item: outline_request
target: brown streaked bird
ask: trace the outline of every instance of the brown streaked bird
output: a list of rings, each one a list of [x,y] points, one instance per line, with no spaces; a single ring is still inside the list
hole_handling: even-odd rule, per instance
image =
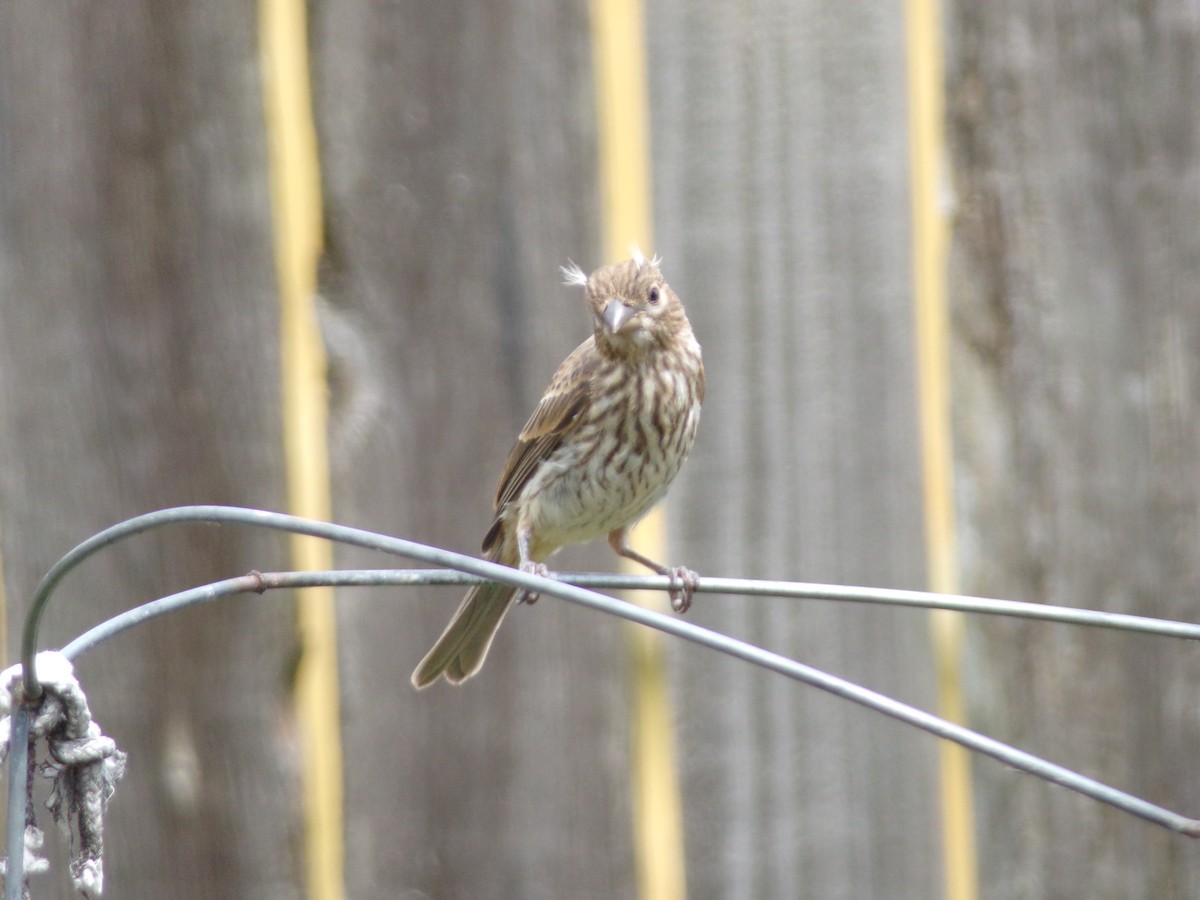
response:
[[[701,351],[680,300],[665,282],[657,258],[647,260],[635,246],[632,259],[598,269],[588,277],[576,266],[562,269],[567,283],[584,287],[595,331],[562,362],[509,455],[494,496],[495,517],[481,545],[486,558],[527,572],[548,574],[544,561],[563,546],[605,535],[615,552],[670,578],[672,606],[685,611],[699,580],[692,570],[664,566],[634,551],[627,543],[628,530],[663,498],[694,444],[705,387]],[[502,584],[483,584],[470,589],[448,626],[411,676],[413,685],[421,689],[443,676],[451,683],[461,683],[480,669],[502,618],[520,591]]]

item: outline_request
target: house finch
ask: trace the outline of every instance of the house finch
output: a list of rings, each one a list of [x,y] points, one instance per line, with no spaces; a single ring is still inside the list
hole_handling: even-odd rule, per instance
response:
[[[627,543],[628,530],[662,499],[689,452],[695,438],[705,386],[701,353],[680,300],[662,278],[658,258],[648,260],[635,247],[632,260],[599,268],[588,277],[576,266],[562,269],[567,283],[584,286],[595,332],[563,361],[507,458],[494,499],[495,517],[481,545],[487,559],[532,573],[549,574],[543,560],[564,546],[606,534],[614,552],[670,577],[672,606],[685,611],[699,579],[692,570],[666,567],[632,550]],[[420,689],[444,675],[450,683],[460,683],[480,670],[498,626],[519,590],[502,584],[484,584],[471,588],[440,638],[414,671],[411,682]]]

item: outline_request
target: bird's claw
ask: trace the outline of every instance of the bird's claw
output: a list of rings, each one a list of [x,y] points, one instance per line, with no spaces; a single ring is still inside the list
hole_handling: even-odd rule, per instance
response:
[[[691,607],[693,594],[699,587],[700,578],[696,572],[685,567],[666,568],[663,574],[667,575],[670,583],[668,593],[673,611],[684,614]]]
[[[544,563],[536,562],[525,562],[520,567],[520,571],[529,574],[536,575],[542,577],[552,577],[552,573]],[[535,604],[538,600],[540,596],[538,592],[527,589],[521,589],[516,602],[531,605]]]

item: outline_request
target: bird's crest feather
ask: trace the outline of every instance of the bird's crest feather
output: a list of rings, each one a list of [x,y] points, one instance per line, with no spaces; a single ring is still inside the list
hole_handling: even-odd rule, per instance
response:
[[[568,260],[569,265],[560,267],[564,280],[564,284],[574,286],[586,286],[588,281],[588,276],[578,265],[572,261]]]
[[[661,265],[661,257],[657,255],[647,260],[643,252],[637,242],[633,242],[630,246],[629,251],[632,258],[639,266],[643,265],[649,262],[650,266],[657,268]]]

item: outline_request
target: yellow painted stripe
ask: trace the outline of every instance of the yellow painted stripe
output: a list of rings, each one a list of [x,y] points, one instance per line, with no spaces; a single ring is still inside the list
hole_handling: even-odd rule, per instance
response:
[[[592,0],[591,9],[599,133],[599,154],[605,262],[626,259],[631,242],[638,242],[647,252],[651,252],[652,213],[650,208],[648,111],[646,85],[643,11],[640,0]]]
[[[599,153],[605,262],[626,258],[631,243],[638,243],[646,253],[653,253],[649,184],[649,149],[643,11],[640,0],[591,0],[591,14],[599,135]],[[639,896],[645,900],[676,900],[685,896],[682,814],[673,725],[661,635],[632,625],[629,632],[634,671],[631,722],[634,830]],[[660,508],[652,513],[637,529],[633,540],[640,552],[660,561],[667,556],[665,519]],[[660,593],[642,592],[632,598],[646,605],[661,606],[665,601]],[[644,568],[634,565],[625,568],[644,574]]]
[[[320,177],[310,91],[306,14],[304,0],[260,0],[260,32],[277,270],[281,308],[282,405],[289,509],[295,514],[325,520],[332,516],[326,432],[326,362],[315,316],[314,299],[322,236]],[[336,651],[336,627],[332,589],[310,589],[298,599],[298,626],[303,652],[296,685],[297,712],[305,752],[303,781],[308,895],[315,900],[339,900],[344,894],[342,757]],[[332,568],[332,551],[329,543],[297,535],[291,541],[292,565],[301,570]]]
[[[948,593],[959,592],[949,388],[949,333],[946,292],[946,258],[949,232],[944,200],[948,189],[944,152],[944,82],[941,9],[938,0],[908,0],[906,8],[914,284],[928,576],[931,590]],[[969,753],[957,745],[944,741],[939,744],[945,893],[948,900],[975,900],[978,894],[973,795]],[[937,668],[939,713],[954,722],[965,722],[966,712],[962,688],[961,659],[964,647],[962,615],[943,610],[931,613],[931,629]]]

